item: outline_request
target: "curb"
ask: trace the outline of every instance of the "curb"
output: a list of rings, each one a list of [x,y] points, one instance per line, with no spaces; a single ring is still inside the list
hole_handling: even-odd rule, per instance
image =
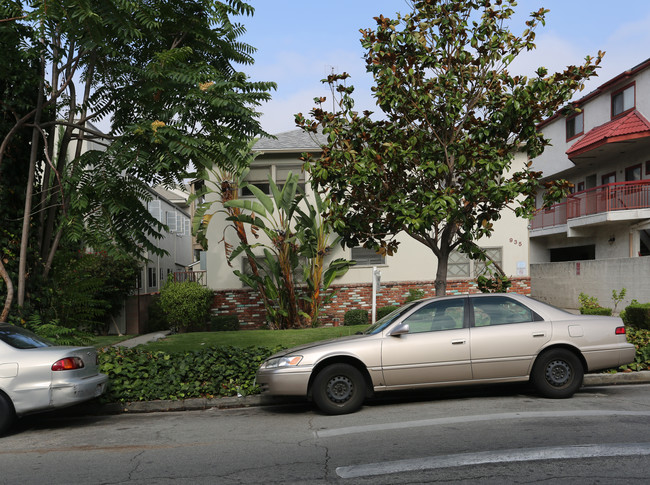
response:
[[[268,396],[254,395],[250,396],[211,398],[196,398],[181,400],[165,400],[102,404],[90,402],[86,406],[87,414],[106,415],[133,413],[173,412],[203,410],[214,408],[219,409],[230,409],[254,407],[270,406],[295,402],[296,398],[287,398]],[[588,374],[584,376],[583,387],[607,386],[650,383],[650,371],[640,371],[638,372],[625,372],[613,374]]]
[[[583,386],[587,387],[594,386],[598,386],[632,384],[637,384],[650,383],[650,371],[633,371],[631,372],[621,372],[613,374],[588,374],[584,376]]]

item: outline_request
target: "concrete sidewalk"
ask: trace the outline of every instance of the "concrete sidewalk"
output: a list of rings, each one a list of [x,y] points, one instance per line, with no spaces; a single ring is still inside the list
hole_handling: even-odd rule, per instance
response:
[[[137,336],[112,345],[115,347],[121,347],[132,348],[138,345],[145,344],[150,342],[154,342],[164,338],[171,333],[168,329],[167,331],[162,331],[154,332]]]

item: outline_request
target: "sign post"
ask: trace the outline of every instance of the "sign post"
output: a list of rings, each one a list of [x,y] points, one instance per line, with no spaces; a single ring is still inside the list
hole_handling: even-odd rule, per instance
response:
[[[377,291],[380,289],[381,271],[380,272],[375,265],[372,270],[372,324],[376,323],[376,309],[377,311],[376,305]]]

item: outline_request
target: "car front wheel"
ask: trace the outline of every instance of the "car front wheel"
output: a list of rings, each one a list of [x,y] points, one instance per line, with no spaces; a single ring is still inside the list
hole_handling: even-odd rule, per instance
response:
[[[581,387],[584,375],[584,370],[582,364],[576,355],[569,351],[564,349],[555,349],[544,353],[538,357],[533,369],[532,376],[532,382],[535,387],[544,397],[553,398],[569,398]]]
[[[13,406],[10,400],[5,394],[0,391],[0,436],[2,436],[11,426],[15,418],[15,414]]]
[[[365,381],[360,371],[351,365],[341,363],[329,365],[319,372],[314,381],[312,391],[312,396],[315,403],[320,410],[327,414],[334,415],[351,413],[357,411],[361,406],[365,398]]]

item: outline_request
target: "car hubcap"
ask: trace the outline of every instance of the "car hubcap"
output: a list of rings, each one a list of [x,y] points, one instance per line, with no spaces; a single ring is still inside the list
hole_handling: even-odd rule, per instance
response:
[[[328,382],[327,391],[327,396],[332,402],[339,403],[343,403],[347,401],[352,397],[354,390],[352,381],[345,376],[335,376]]]
[[[548,382],[552,385],[556,387],[560,387],[567,384],[571,378],[572,374],[571,372],[571,368],[567,362],[559,360],[551,361],[547,366],[546,371],[546,378]]]

